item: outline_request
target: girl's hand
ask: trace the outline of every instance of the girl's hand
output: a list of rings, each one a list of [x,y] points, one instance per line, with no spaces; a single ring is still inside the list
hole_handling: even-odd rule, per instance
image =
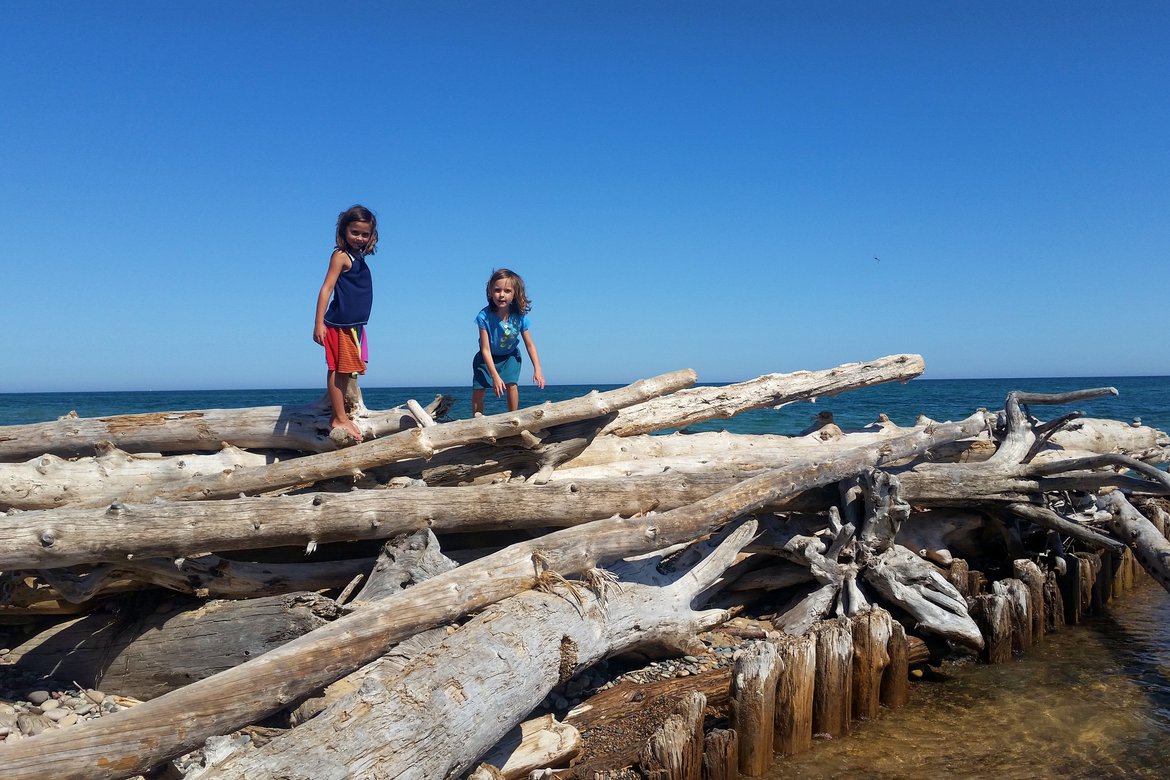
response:
[[[502,397],[506,390],[506,386],[503,380],[498,376],[496,376],[493,381],[493,388],[497,398]]]
[[[545,381],[541,370],[538,368],[534,370],[533,381],[540,389],[544,389],[545,385]]]
[[[320,345],[323,345],[325,340],[326,328],[323,324],[316,324],[314,328],[313,340]]]

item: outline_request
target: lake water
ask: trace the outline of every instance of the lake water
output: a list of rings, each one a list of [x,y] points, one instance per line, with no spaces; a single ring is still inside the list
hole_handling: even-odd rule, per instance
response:
[[[944,681],[915,683],[911,705],[855,727],[851,738],[817,742],[809,753],[779,762],[769,777],[897,778],[1170,777],[1170,595],[1148,581],[1087,623],[1051,634],[1026,657],[1000,666],[971,664],[946,667]],[[1120,395],[1061,407],[1032,407],[1035,415],[1045,420],[1073,410],[1128,422],[1139,417],[1143,423],[1170,432],[1170,377],[1098,377],[1053,379],[916,380],[903,385],[885,385],[773,410],[757,410],[726,420],[695,425],[692,429],[760,433],[796,434],[819,412],[831,411],[842,428],[861,427],[886,412],[897,424],[910,425],[920,413],[940,421],[962,419],[978,408],[1000,409],[1009,390],[1051,393],[1106,386],[1116,387]],[[176,410],[302,404],[320,398],[320,389],[0,394],[0,426],[47,421],[73,411],[84,417]],[[440,392],[454,397],[453,419],[470,416],[470,393],[467,387],[363,388],[367,407],[389,408],[413,398],[425,404]],[[573,398],[596,388],[576,385],[521,389],[523,405]],[[488,397],[487,414],[505,411],[499,400]]]

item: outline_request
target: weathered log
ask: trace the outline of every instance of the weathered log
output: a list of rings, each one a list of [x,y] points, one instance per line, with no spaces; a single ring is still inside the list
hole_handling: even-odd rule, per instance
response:
[[[140,616],[135,609],[96,613],[52,627],[15,648],[4,660],[20,671],[82,682],[90,687],[111,689],[144,701],[241,664],[327,623],[340,614],[331,600],[312,592],[240,601],[217,601],[191,608],[188,604],[166,605]]]
[[[1006,596],[997,594],[985,594],[973,598],[972,614],[984,634],[984,660],[991,664],[1007,663],[1012,658],[1012,627],[1010,599]]]
[[[1047,629],[1048,621],[1044,594],[1045,574],[1035,562],[1025,559],[1013,560],[1013,576],[1024,583],[1028,592],[1028,610],[1031,617],[1031,640],[1034,645],[1043,640]]]
[[[0,747],[0,759],[13,779],[38,777],[48,770],[59,776],[110,777],[144,771],[160,761],[198,746],[210,735],[226,733],[257,720],[369,662],[398,641],[421,630],[453,620],[550,578],[553,572],[565,575],[590,570],[596,563],[660,549],[708,534],[738,515],[755,511],[811,488],[834,483],[867,467],[904,459],[926,451],[935,444],[965,438],[982,427],[984,418],[977,416],[961,423],[940,425],[883,443],[879,448],[859,448],[811,467],[778,469],[692,504],[666,513],[627,520],[616,518],[549,534],[534,542],[520,543],[373,604],[248,663],[87,726],[83,734],[47,734]]]
[[[702,763],[702,774],[703,780],[734,780],[739,776],[738,769],[738,736],[734,730],[715,728],[706,734],[704,740],[704,749]]]
[[[314,778],[344,775],[373,778],[431,778],[456,776],[473,766],[476,759],[504,736],[561,681],[610,654],[644,644],[686,646],[695,632],[727,619],[723,612],[692,612],[690,603],[712,584],[755,530],[750,520],[721,539],[703,545],[710,553],[692,570],[668,576],[656,570],[660,559],[652,558],[613,567],[620,587],[604,589],[604,596],[570,584],[551,586],[551,593],[527,592],[490,607],[432,651],[415,660],[402,676],[379,685],[368,680],[360,692],[337,703],[284,739],[277,739],[252,753],[235,757],[203,776],[206,780],[257,777]],[[688,756],[697,769],[701,761],[701,730],[697,746]],[[699,729],[703,707],[698,705]],[[662,759],[668,750],[655,752]]]
[[[655,403],[648,402],[622,410],[615,421],[602,432],[628,436],[672,428],[681,428],[701,421],[726,418],[746,410],[779,406],[796,401],[835,395],[841,392],[893,381],[905,382],[921,374],[925,366],[920,355],[894,355],[863,363],[849,363],[827,370],[765,375],[747,382],[723,386],[697,388],[676,393]]]
[[[557,721],[550,713],[523,723],[509,731],[499,743],[483,756],[484,762],[498,767],[503,777],[512,780],[529,777],[531,773],[542,768],[566,764],[580,752],[582,736],[573,725]]]
[[[880,702],[890,708],[902,707],[910,701],[909,679],[910,653],[909,644],[905,629],[900,622],[892,619],[890,625],[891,631],[887,646],[889,664],[883,671],[880,683]]]
[[[80,605],[100,595],[156,586],[201,598],[237,599],[279,595],[299,591],[317,591],[341,588],[358,574],[368,571],[375,562],[374,558],[302,563],[263,563],[229,560],[213,554],[178,559],[160,558],[129,559],[118,563],[78,569],[41,569],[37,575],[66,600]]]
[[[1045,610],[1047,617],[1046,631],[1056,631],[1066,626],[1066,611],[1057,573],[1053,571],[1048,571],[1045,576],[1044,591]]]
[[[131,454],[107,445],[98,445],[94,456],[68,460],[52,454],[40,455],[23,463],[0,463],[0,511],[14,508],[26,510],[71,506],[95,506],[108,503],[132,488],[145,484],[158,484],[181,478],[217,473],[235,468],[260,466],[275,460],[274,456],[246,451],[229,445],[212,454],[165,456],[154,454]]]
[[[701,780],[704,748],[703,729],[703,712],[707,702],[701,693],[693,692],[684,695],[675,709],[649,739],[639,758],[638,765],[647,780]]]
[[[760,776],[769,769],[773,760],[773,740],[775,721],[777,683],[781,671],[780,658],[775,645],[766,641],[752,643],[737,654],[732,684],[733,727],[738,735],[738,756],[740,772],[749,776]]]
[[[886,668],[891,664],[887,646],[893,633],[891,615],[883,609],[876,607],[852,618],[852,716],[859,721],[877,718],[880,709],[882,679]]]
[[[341,450],[302,457],[261,467],[234,470],[230,472],[127,491],[122,500],[129,502],[155,499],[208,499],[260,493],[342,476],[352,476],[362,470],[409,458],[428,458],[441,449],[480,442],[494,442],[529,432],[609,414],[613,411],[693,384],[696,375],[689,369],[638,381],[626,387],[602,393],[594,391],[585,396],[490,416],[461,420],[423,428],[414,428],[382,438],[369,440]]]
[[[792,755],[809,750],[812,746],[813,732],[814,683],[816,670],[816,637],[811,633],[797,637],[782,636],[776,639],[775,643],[782,661],[776,696],[776,712],[773,748],[777,754]]]
[[[1011,645],[1012,653],[1016,655],[1025,655],[1030,649],[1032,644],[1031,617],[1029,610],[1029,594],[1027,586],[1019,580],[1014,578],[1009,578],[993,582],[993,593],[1007,597],[1011,630]]]
[[[583,754],[573,765],[574,777],[591,777],[596,770],[635,764],[643,745],[657,725],[656,718],[660,713],[663,718],[671,711],[682,696],[692,692],[703,693],[710,707],[723,707],[729,703],[732,673],[731,667],[716,668],[683,678],[673,678],[643,683],[624,681],[613,687],[600,691],[569,711],[564,722],[576,727],[583,735]],[[738,776],[738,762],[732,766]]]
[[[831,621],[824,621],[814,628],[817,643],[815,659],[816,667],[813,707],[813,728],[815,733],[836,737],[851,733],[852,695],[852,665],[853,643],[851,622],[844,617]]]
[[[1164,588],[1170,591],[1170,544],[1154,525],[1131,504],[1119,490],[1100,497],[1099,506],[1106,513],[1114,533],[1127,544],[1142,567]]]
[[[277,449],[317,452],[326,452],[337,448],[329,438],[331,410],[319,401],[312,404],[231,409],[180,411],[91,418],[68,416],[49,422],[0,427],[0,461],[14,461],[47,454],[69,457],[94,455],[104,441],[121,450],[133,453],[186,453],[218,450],[225,443],[244,448]],[[416,426],[414,419],[404,406],[378,412],[360,405],[354,412],[354,420],[367,438],[380,438]],[[439,415],[450,406],[451,399],[439,396],[425,408],[430,415]]]

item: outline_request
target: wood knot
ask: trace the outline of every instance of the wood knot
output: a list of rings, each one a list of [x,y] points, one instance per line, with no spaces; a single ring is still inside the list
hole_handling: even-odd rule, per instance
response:
[[[54,532],[50,529],[44,529],[40,535],[40,542],[43,547],[47,548],[53,546],[56,540]]]

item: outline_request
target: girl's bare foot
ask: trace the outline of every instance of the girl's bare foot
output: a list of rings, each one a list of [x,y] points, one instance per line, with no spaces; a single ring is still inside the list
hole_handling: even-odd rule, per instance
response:
[[[344,432],[343,440],[344,438],[352,439],[352,443],[358,443],[363,442],[364,438],[360,430],[354,422],[350,419],[340,420],[334,419],[331,424],[333,429],[329,437],[336,439],[339,431]]]

